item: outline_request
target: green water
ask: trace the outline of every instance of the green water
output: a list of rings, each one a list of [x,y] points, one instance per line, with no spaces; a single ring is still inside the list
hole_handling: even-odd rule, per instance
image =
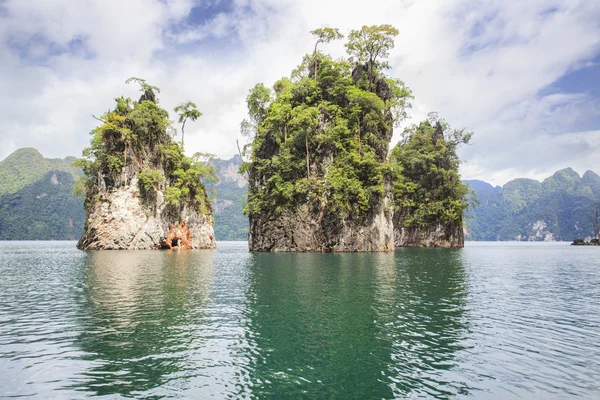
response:
[[[520,244],[468,243],[465,249],[403,249],[387,254],[248,254],[245,243],[221,243],[217,251],[149,252],[79,252],[72,242],[1,242],[0,247],[0,398],[16,397],[74,399],[99,396],[107,398],[303,398],[368,399],[391,398],[558,398],[600,398],[600,248],[574,248],[564,244]]]

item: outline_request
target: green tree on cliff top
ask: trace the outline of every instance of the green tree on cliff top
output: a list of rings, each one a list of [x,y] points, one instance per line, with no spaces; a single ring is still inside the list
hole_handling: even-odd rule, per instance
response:
[[[372,84],[373,73],[375,69],[381,70],[390,68],[387,59],[390,50],[394,47],[394,38],[400,33],[397,29],[390,25],[386,25],[370,26],[364,26],[359,30],[352,30],[349,35],[348,40],[345,46],[349,55],[354,63],[367,66],[369,74],[369,82]]]
[[[181,142],[182,150],[184,147],[184,132],[185,124],[188,119],[192,121],[196,121],[202,114],[197,108],[196,104],[190,101],[188,101],[180,104],[173,109],[179,116],[179,121],[182,125],[182,138]]]
[[[318,45],[323,43],[324,44],[329,43],[334,40],[338,40],[344,37],[337,28],[324,27],[313,30],[314,31],[309,32],[317,39],[315,45],[313,53],[314,73],[313,77],[317,80],[319,59]]]

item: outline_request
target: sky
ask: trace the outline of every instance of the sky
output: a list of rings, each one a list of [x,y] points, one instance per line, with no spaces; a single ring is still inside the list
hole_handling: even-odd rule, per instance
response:
[[[531,0],[525,1],[457,0],[373,0],[367,1],[317,0],[0,0],[0,160],[20,147],[34,147],[47,157],[79,156],[97,122],[92,116],[106,112],[120,95],[138,98],[138,88],[124,83],[131,76],[141,77],[161,88],[160,104],[170,111],[181,101],[194,100],[203,115],[198,121],[186,124],[186,153],[205,151],[226,159],[236,154],[240,122],[246,115],[245,97],[255,84],[261,82],[268,86],[290,73],[315,46],[310,31],[321,26],[337,27],[345,34],[364,25],[391,24],[400,31],[389,57],[390,75],[404,81],[414,93],[409,123],[416,123],[435,110],[454,127],[474,132],[472,143],[460,149],[462,178],[483,180],[499,185],[518,177],[542,179],[563,168],[570,167],[581,174],[588,168],[600,173],[600,0]],[[346,57],[342,41],[321,47],[335,57]],[[400,129],[396,131],[392,144],[398,141]]]

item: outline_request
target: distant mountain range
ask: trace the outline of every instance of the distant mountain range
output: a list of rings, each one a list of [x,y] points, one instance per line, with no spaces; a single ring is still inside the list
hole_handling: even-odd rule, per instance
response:
[[[600,176],[589,170],[581,178],[573,169],[567,168],[556,173],[542,182],[522,178],[511,181],[502,187],[494,187],[486,182],[475,180],[464,181],[471,186],[480,205],[469,211],[466,223],[466,239],[473,240],[570,241],[577,237],[588,238],[593,234],[593,218],[596,207],[600,207]],[[16,151],[0,163],[0,240],[76,240],[81,235],[85,217],[82,200],[72,195],[74,179],[82,173],[71,165],[76,158],[46,159],[34,148],[24,148]],[[248,219],[241,213],[247,190],[247,180],[237,172],[242,161],[241,157],[235,156],[228,160],[213,160],[220,182],[207,189],[214,190],[215,234],[217,240],[247,240]]]
[[[485,182],[476,180],[466,181],[475,192],[480,204],[469,211],[466,223],[466,239],[493,241],[499,240],[538,241],[570,241],[576,238],[591,238],[594,231],[594,216],[596,208],[600,206],[600,176],[589,170],[581,177],[570,168],[559,171],[542,182],[522,178],[513,180],[501,187],[495,187]]]
[[[242,212],[243,206],[247,193],[247,178],[237,173],[242,162],[242,158],[237,155],[228,160],[214,159],[213,164],[219,177],[219,182],[213,187],[207,187],[208,190],[214,189],[215,193],[215,199],[213,202],[213,209],[215,217],[215,236],[217,240],[226,240],[239,241],[247,240],[248,228],[248,219]]]

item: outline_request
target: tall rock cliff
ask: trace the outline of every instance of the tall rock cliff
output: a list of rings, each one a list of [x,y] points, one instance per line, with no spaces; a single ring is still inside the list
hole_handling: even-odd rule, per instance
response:
[[[77,245],[79,249],[125,249],[186,248],[216,248],[213,230],[213,214],[202,179],[214,174],[214,169],[196,157],[192,158],[184,156],[180,145],[175,143],[168,132],[170,125],[167,112],[158,106],[154,89],[141,80],[144,93],[138,103],[123,97],[116,99],[116,108],[99,118],[103,124],[92,131],[91,146],[84,151],[84,158],[78,162],[85,174],[84,182],[80,183],[85,191],[86,222],[84,232]]]
[[[274,113],[292,103],[296,91],[311,90],[315,97],[326,98],[318,102],[311,102],[299,96],[296,100],[297,105],[289,109],[291,119],[282,130],[274,130],[267,115],[264,136],[257,143],[252,166],[249,170],[249,249],[256,251],[286,251],[357,252],[390,251],[394,250],[390,176],[385,169],[386,158],[392,133],[392,114],[386,106],[390,90],[384,79],[378,77],[374,86],[380,89],[376,94],[359,88],[358,82],[362,68],[354,69],[352,80],[345,80],[347,102],[363,103],[354,122],[350,119],[348,110],[340,110],[327,99],[328,74],[337,65],[323,62],[321,66],[322,80],[305,79],[296,84],[286,81],[275,84],[284,86],[266,114]],[[378,122],[370,126],[363,121],[369,117]]]
[[[250,120],[242,124],[252,137],[250,162],[242,166],[242,172],[248,173],[249,183],[247,212],[249,216],[249,249],[255,251],[307,251],[340,252],[388,251],[394,250],[391,174],[387,158],[394,123],[402,119],[411,94],[402,82],[385,76],[381,63],[360,53],[350,61],[334,61],[328,56],[316,51],[312,56],[308,55],[290,79],[284,78],[276,82],[272,91],[259,83],[249,92],[248,103]],[[364,34],[358,31],[347,44],[368,49],[372,32],[388,37],[387,47],[393,40],[394,29],[388,26],[363,27]]]

